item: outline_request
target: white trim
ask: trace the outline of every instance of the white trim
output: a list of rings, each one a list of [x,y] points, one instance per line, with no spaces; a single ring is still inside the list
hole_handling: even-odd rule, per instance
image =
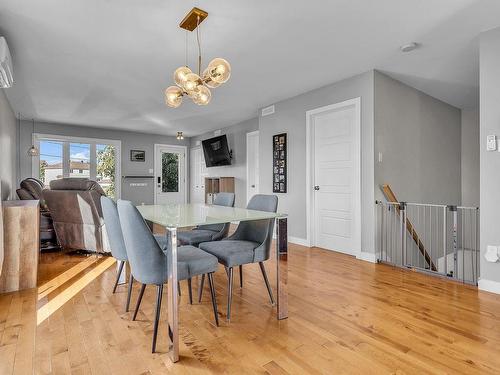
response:
[[[313,143],[314,139],[311,119],[312,115],[345,107],[351,106],[355,106],[355,116],[356,150],[358,168],[356,169],[358,183],[354,195],[359,198],[354,201],[355,206],[354,209],[356,216],[356,224],[355,228],[356,234],[354,255],[361,253],[361,240],[362,236],[361,231],[361,167],[361,97],[357,97],[352,99],[306,111],[306,200],[306,241],[311,247],[315,245],[314,232],[313,228],[314,206],[313,189],[314,183],[313,179],[314,155],[314,150]]]
[[[297,237],[289,236],[288,238],[288,242],[303,246],[308,247],[310,247],[309,242],[305,239]]]
[[[360,260],[365,261],[372,263],[377,263],[377,257],[375,253],[372,253],[360,251],[356,256],[356,258]]]
[[[306,239],[301,238],[292,236],[288,236],[288,242],[291,243],[307,247],[310,247]],[[275,230],[273,232],[273,240],[276,240],[277,237],[276,232],[276,227]],[[232,224],[237,224],[238,222],[234,223]]]
[[[54,140],[63,142],[63,153],[62,157],[63,169],[63,177],[69,177],[69,161],[70,157],[69,152],[69,143],[86,143],[90,144],[90,154],[95,156],[96,144],[108,144],[114,146],[116,151],[115,158],[115,198],[117,199],[121,198],[122,183],[121,166],[121,141],[117,140],[96,138],[73,136],[50,134],[36,133],[32,133],[32,144],[36,146],[40,151],[40,140]],[[32,177],[39,178],[40,155],[32,159]],[[91,165],[89,170],[90,178],[95,180],[96,172],[91,163]]]
[[[258,130],[246,133],[246,199],[247,203],[250,199],[249,182],[249,170],[248,165],[249,155],[248,140],[250,136],[260,135],[259,134],[259,130]],[[259,177],[259,188],[260,186],[260,175]]]
[[[478,281],[478,289],[482,291],[485,291],[493,293],[500,294],[500,282],[480,278]]]
[[[154,144],[154,204],[157,204],[157,191],[158,187],[157,180],[157,166],[158,160],[157,162],[158,149],[164,147],[168,148],[177,149],[183,152],[184,158],[184,169],[183,173],[184,183],[184,203],[187,203],[187,194],[188,180],[187,176],[188,166],[187,167],[189,161],[187,154],[187,146],[182,145],[160,144]]]

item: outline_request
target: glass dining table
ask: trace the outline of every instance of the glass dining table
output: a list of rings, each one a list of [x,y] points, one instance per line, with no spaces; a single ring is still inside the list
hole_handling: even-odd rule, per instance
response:
[[[192,227],[200,225],[268,219],[276,220],[276,243],[275,247],[276,261],[277,320],[288,318],[287,297],[287,280],[288,276],[287,261],[288,255],[287,215],[278,213],[203,204],[163,204],[161,205],[142,205],[137,207],[139,211],[145,220],[165,228],[171,251],[171,255],[168,260],[169,266],[168,282],[167,286],[168,294],[167,300],[168,308],[168,326],[169,356],[173,362],[177,362],[179,358],[179,316],[177,267],[172,266],[177,263],[177,229]]]

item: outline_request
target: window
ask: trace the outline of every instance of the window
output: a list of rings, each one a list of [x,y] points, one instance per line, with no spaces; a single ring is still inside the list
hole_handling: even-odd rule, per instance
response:
[[[175,153],[164,152],[162,155],[162,192],[179,192],[179,154]]]
[[[108,144],[97,144],[96,147],[97,171],[96,179],[99,183],[108,196],[115,197],[115,193],[116,189],[115,187],[116,175],[116,165],[115,146]]]
[[[64,177],[63,176],[63,143],[58,141],[45,140],[41,141],[39,146],[40,154],[39,171],[38,176],[45,186],[49,186],[50,181]]]
[[[69,143],[70,161],[70,172],[69,177],[90,178],[90,144],[80,143]]]
[[[85,138],[69,137],[35,134],[35,144],[40,148],[40,155],[37,162],[33,163],[33,176],[40,179],[47,188],[52,180],[67,177],[87,178],[97,181],[101,186],[108,196],[119,199],[120,187],[116,182],[121,180],[119,163],[120,147],[120,142]]]

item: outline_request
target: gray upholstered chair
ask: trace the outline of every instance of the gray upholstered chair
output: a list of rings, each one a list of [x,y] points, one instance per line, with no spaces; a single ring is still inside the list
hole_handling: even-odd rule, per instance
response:
[[[187,245],[198,246],[201,242],[217,241],[227,237],[231,223],[223,223],[221,224],[200,225],[191,230],[185,231],[179,231],[177,235],[179,244],[182,245]],[[234,207],[235,195],[234,193],[222,192],[217,194],[213,203],[215,205],[230,207]],[[204,287],[205,275],[202,275],[198,289],[198,302],[201,302],[203,287]],[[188,279],[189,297],[192,304],[192,294],[191,281]],[[240,272],[240,281],[242,276]]]
[[[227,236],[229,229],[230,223],[221,224],[201,225],[189,231],[178,231],[178,240],[180,244],[197,246],[202,242],[217,241]],[[233,193],[222,192],[217,194],[213,204],[221,206],[234,207],[235,194]]]
[[[163,289],[163,285],[168,279],[168,265],[167,258],[170,250],[166,245],[169,241],[164,241],[163,246],[159,244],[137,209],[131,202],[119,200],[117,205],[123,236],[129,262],[134,279],[142,283],[133,318],[134,321],[140,306],[146,285],[151,284],[157,286],[157,299],[153,335],[152,352],[155,352]],[[218,265],[217,258],[195,247],[189,245],[178,247],[178,280],[189,279],[196,275],[207,274],[211,290],[213,308],[216,325],[219,325],[215,292],[213,280],[213,274],[216,270]]]
[[[272,290],[265,269],[263,262],[269,258],[274,225],[274,219],[263,219],[265,220],[245,221],[241,222],[233,235],[221,241],[215,242],[206,242],[199,245],[201,249],[217,257],[218,261],[227,268],[228,284],[227,320],[230,320],[233,284],[233,267],[240,266],[240,273],[242,265],[252,263],[259,263],[260,267],[269,295],[272,304],[274,305],[274,300]],[[273,195],[254,195],[247,205],[247,209],[271,212],[276,212],[278,203],[278,198]]]
[[[115,283],[113,289],[113,293],[115,293],[118,285],[119,279],[128,260],[122,231],[117,208],[115,202],[108,197],[102,196],[101,199],[101,203],[104,220],[109,243],[112,256],[119,262],[119,266]],[[125,311],[128,312],[130,304],[133,282],[133,276],[130,272],[127,298]]]

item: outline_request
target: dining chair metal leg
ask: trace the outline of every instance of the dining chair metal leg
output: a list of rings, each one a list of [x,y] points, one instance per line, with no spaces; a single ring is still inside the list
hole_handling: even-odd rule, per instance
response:
[[[275,301],[273,295],[272,289],[269,282],[265,268],[264,264],[263,262],[259,262],[259,265],[265,282],[269,295],[271,302],[271,303],[274,307],[275,304]]]
[[[216,296],[213,278],[213,273],[208,273],[207,275],[209,283],[213,308],[214,316],[216,324],[216,326],[219,326],[218,311],[217,305]]]
[[[178,292],[178,296],[181,296],[181,291],[180,282],[178,282],[178,288],[177,286]]]
[[[113,295],[116,292],[117,286],[122,272],[124,267],[125,261],[118,261],[120,262],[119,266],[115,283],[113,289]]]
[[[141,303],[142,299],[146,286],[146,284],[142,284],[139,295],[137,301],[135,310],[132,321],[135,321],[137,316],[138,311]]]
[[[159,284],[161,285],[157,285],[157,294],[156,309],[154,325],[153,336],[152,349],[152,353],[155,353],[156,347],[157,338],[159,322],[161,309],[161,305],[163,292],[163,284]]]
[[[203,291],[205,276],[205,274],[202,274],[201,277],[198,290],[198,303],[201,303]]]
[[[240,288],[244,287],[243,286],[243,270],[242,265],[239,265],[239,269],[240,283]]]
[[[228,285],[227,314],[227,319],[228,323],[230,321],[231,307],[232,300],[233,284],[233,275],[234,275],[233,271],[233,267],[229,267],[228,270]]]
[[[125,311],[128,312],[130,307],[131,298],[133,285],[133,281],[134,279],[132,274],[130,271],[129,277],[129,281],[127,298],[126,307]]]
[[[188,278],[187,280],[188,286],[189,302],[192,306],[193,303],[192,294],[192,282],[191,278]]]

